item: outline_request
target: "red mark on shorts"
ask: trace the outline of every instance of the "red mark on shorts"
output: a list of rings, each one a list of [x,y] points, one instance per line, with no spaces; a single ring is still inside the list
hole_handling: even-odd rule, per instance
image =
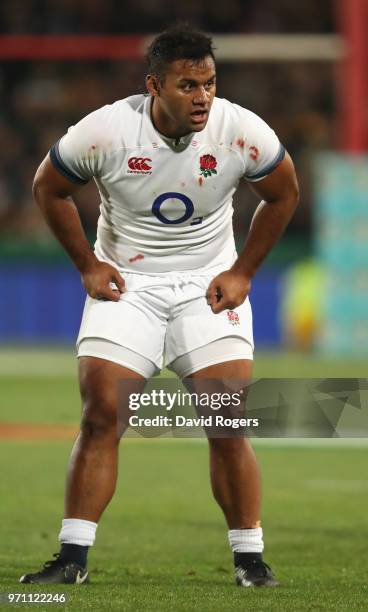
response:
[[[245,144],[245,140],[241,138],[238,138],[236,141],[236,143],[240,148],[244,148]]]
[[[137,255],[133,257],[129,258],[129,262],[132,263],[137,261],[140,260],[144,259],[144,255],[140,254]]]
[[[259,155],[259,150],[256,146],[252,146],[248,149],[250,150],[250,155],[251,159],[255,161],[258,159]]]
[[[201,177],[198,178],[198,183],[200,187],[203,185],[203,178]]]
[[[92,146],[91,144],[91,149],[94,150],[96,149],[96,145],[94,143]]]

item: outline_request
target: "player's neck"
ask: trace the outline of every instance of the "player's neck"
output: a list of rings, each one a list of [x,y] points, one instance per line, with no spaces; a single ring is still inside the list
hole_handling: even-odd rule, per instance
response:
[[[191,133],[187,131],[183,132],[178,126],[173,124],[169,117],[163,113],[158,104],[154,104],[154,98],[151,104],[150,114],[153,125],[158,132],[167,139],[171,139],[180,141],[180,138],[187,136]]]

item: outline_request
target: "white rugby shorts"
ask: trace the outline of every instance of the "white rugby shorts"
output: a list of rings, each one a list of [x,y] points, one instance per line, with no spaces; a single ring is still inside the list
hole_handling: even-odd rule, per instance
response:
[[[247,348],[239,357],[253,359],[253,349],[252,314],[249,299],[233,310],[226,310],[218,314],[213,313],[206,299],[206,291],[214,275],[191,276],[183,274],[179,275],[155,276],[130,273],[123,273],[127,291],[121,295],[119,302],[99,300],[87,296],[80,330],[77,342],[77,349],[83,340],[90,338],[103,339],[131,350],[152,362],[158,371],[171,364],[180,357],[222,338],[240,338],[246,342]]]

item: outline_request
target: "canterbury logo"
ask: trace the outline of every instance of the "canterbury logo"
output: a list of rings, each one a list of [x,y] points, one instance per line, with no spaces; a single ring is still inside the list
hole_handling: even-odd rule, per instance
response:
[[[128,159],[128,164],[129,168],[128,172],[135,173],[147,173],[151,174],[151,170],[152,166],[151,166],[147,163],[153,161],[149,158],[145,157],[133,157]]]

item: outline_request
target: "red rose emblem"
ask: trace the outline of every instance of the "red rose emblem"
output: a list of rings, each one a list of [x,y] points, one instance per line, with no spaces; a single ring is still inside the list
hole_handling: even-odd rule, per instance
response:
[[[208,155],[203,155],[200,159],[200,165],[201,169],[207,169],[212,170],[216,168],[217,164],[217,162],[214,156],[207,154]]]
[[[236,312],[229,310],[227,313],[229,323],[230,323],[233,325],[240,325],[240,322],[238,314]]]
[[[207,177],[217,173],[216,169],[217,165],[217,162],[215,157],[209,154],[207,154],[200,157],[200,173],[205,177]]]

